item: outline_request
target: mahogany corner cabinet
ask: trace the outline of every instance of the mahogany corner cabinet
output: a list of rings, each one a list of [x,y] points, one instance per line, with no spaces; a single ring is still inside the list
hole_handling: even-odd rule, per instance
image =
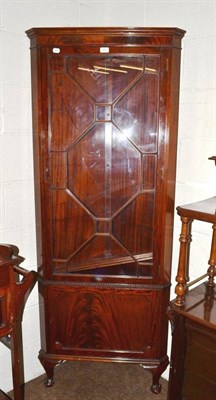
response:
[[[152,392],[159,393],[161,389],[159,379],[168,364],[167,347],[167,336],[168,324],[166,312],[169,303],[177,136],[181,41],[185,31],[177,28],[33,28],[27,31],[31,44],[34,158],[37,230],[40,280],[39,288],[41,296],[41,348],[39,358],[47,374],[47,385],[52,386],[54,366],[64,360],[102,361],[140,363],[153,373]]]

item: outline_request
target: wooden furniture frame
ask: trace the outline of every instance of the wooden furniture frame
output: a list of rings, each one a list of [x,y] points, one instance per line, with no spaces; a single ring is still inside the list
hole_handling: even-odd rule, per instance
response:
[[[16,246],[1,244],[0,247],[0,341],[11,350],[13,387],[14,400],[24,400],[24,378],[23,357],[22,334],[22,328],[21,326],[24,307],[30,293],[36,281],[37,273],[33,271],[28,271],[20,267],[19,264],[25,259],[19,255],[19,250]],[[0,390],[0,399],[10,399],[4,392]],[[21,275],[22,279],[18,280]]]
[[[213,198],[206,199],[202,201],[179,207],[177,209],[178,214],[181,218],[182,223],[182,227],[180,237],[180,249],[178,271],[176,279],[177,283],[175,290],[177,296],[175,300],[175,305],[180,307],[184,305],[185,296],[189,287],[199,280],[203,279],[206,276],[208,276],[208,286],[214,287],[214,278],[216,274],[216,197],[211,197]],[[190,245],[192,238],[191,232],[192,224],[193,220],[205,221],[203,222],[211,223],[213,231],[212,234],[212,241],[211,248],[210,257],[208,262],[209,266],[207,274],[201,276],[194,282],[189,282],[189,263]]]
[[[215,400],[216,380],[215,368],[216,356],[216,309],[215,284],[214,280],[216,273],[216,197],[212,197],[198,202],[176,208],[182,222],[180,238],[180,247],[178,271],[176,279],[177,283],[175,290],[177,297],[171,302],[168,313],[172,328],[172,345],[168,394],[168,400],[200,400],[204,398],[211,400]],[[190,244],[192,240],[192,224],[194,220],[197,220],[212,224],[212,239],[207,273],[190,282],[189,277],[190,253]],[[193,285],[207,277],[207,281],[192,289]],[[209,158],[216,161],[216,156]]]
[[[203,400],[201,399],[215,400],[216,382],[215,361],[216,363],[216,296],[215,287],[209,286],[208,281],[186,292],[184,304],[180,307],[173,301],[170,307],[169,316],[172,327],[172,344],[168,393],[168,400]]]
[[[167,334],[168,324],[166,312],[169,301],[176,160],[181,41],[185,31],[175,28],[104,28],[33,28],[27,31],[31,44],[34,156],[36,205],[41,304],[41,348],[39,358],[47,374],[47,387],[53,384],[54,366],[63,360],[79,360],[140,363],[152,372],[153,380],[151,390],[157,394],[162,389],[158,379],[168,365],[167,346]]]

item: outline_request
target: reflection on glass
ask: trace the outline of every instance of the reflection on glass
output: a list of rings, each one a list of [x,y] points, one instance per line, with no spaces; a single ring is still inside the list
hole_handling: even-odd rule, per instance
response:
[[[124,264],[133,263],[133,258],[124,250],[120,244],[108,235],[97,235],[84,246],[80,250],[70,257],[68,264],[70,271],[88,270],[96,267],[99,269],[106,266],[107,267],[124,263]]]
[[[106,106],[96,106],[96,120],[100,121],[104,120],[105,121],[110,121],[111,119],[111,106],[110,106],[104,105]]]
[[[142,276],[151,277],[153,258],[153,250],[156,178],[159,88],[158,74],[160,69],[160,60],[158,56],[124,56],[97,55],[93,56],[68,56],[50,64],[51,105],[53,122],[51,127],[53,228],[55,240],[53,244],[55,272],[95,275],[99,278],[101,275],[114,276]]]
[[[93,69],[81,67],[78,67],[79,70],[91,72],[105,74],[105,75],[109,75],[109,73],[104,71],[101,71],[97,69]]]
[[[51,148],[55,151],[65,150],[77,140],[81,135],[94,121],[94,107],[89,98],[85,95],[71,78],[67,74],[58,72],[51,75],[50,81],[51,103],[52,114],[51,115]],[[76,102],[73,100],[76,99]]]
[[[141,169],[141,158],[139,153],[133,145],[128,141],[126,137],[122,134],[110,123],[97,123],[79,143],[70,150],[68,156],[69,188],[95,217],[109,218],[117,211],[140,190],[141,184],[140,167]],[[76,174],[72,173],[76,170]]]
[[[114,72],[118,72],[127,74],[127,71],[122,70],[118,69],[110,68],[106,67],[98,66],[95,65],[94,67],[97,71],[102,70],[110,71]]]
[[[157,151],[158,112],[158,106],[159,94],[158,89],[159,85],[158,76],[155,74],[144,74],[142,78],[138,81],[126,92],[124,96],[119,99],[114,106],[113,119],[118,128],[138,147],[140,151],[144,153],[146,152],[151,153]]]
[[[120,64],[122,65],[119,65],[123,68],[128,68],[129,69],[143,71],[144,70],[143,67],[139,67],[131,65]]]
[[[67,64],[67,70],[70,76],[81,85],[81,86],[92,99],[98,103],[113,103],[117,97],[119,97],[125,90],[130,85],[141,76],[144,63],[144,56],[133,57],[115,56],[117,57],[103,56],[99,56],[83,57],[82,56],[69,58]],[[121,64],[127,64],[130,62],[125,62],[129,59],[131,64],[141,68],[141,70],[130,70],[126,71],[121,68]]]

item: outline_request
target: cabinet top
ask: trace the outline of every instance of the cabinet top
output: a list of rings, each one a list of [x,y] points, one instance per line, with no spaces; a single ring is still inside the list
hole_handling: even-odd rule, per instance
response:
[[[169,46],[180,47],[181,40],[185,33],[183,29],[168,27],[136,27],[68,27],[45,27],[47,28],[39,27],[37,28],[32,28],[26,31],[27,36],[30,38],[32,47],[36,46],[45,45],[50,46],[58,44],[59,45],[69,45],[73,44],[76,45],[82,44],[86,45],[93,44],[108,44],[136,46],[138,45],[159,46]]]
[[[211,224],[216,223],[216,196],[197,202],[189,204],[182,206],[178,206],[177,209],[178,215],[192,219],[200,220],[206,222],[213,223]]]
[[[215,287],[209,287],[205,282],[192,289],[188,291],[185,297],[185,302],[184,306],[180,307],[176,306],[172,300],[171,305],[171,310],[178,314],[180,314],[187,318],[195,321],[201,324],[209,327],[216,330],[216,291]]]

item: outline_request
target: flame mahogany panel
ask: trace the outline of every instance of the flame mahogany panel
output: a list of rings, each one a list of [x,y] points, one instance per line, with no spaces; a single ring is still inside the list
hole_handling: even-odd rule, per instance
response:
[[[141,359],[145,358],[158,357],[160,350],[162,354],[167,349],[159,350],[154,344],[155,340],[162,331],[165,333],[165,325],[160,319],[159,313],[153,317],[161,322],[157,324],[152,324],[152,318],[155,312],[158,313],[155,303],[161,301],[162,305],[160,313],[166,312],[166,308],[162,301],[163,296],[167,296],[168,292],[167,288],[164,292],[155,290],[137,291],[113,290],[93,290],[89,288],[81,290],[78,288],[70,288],[54,287],[51,291],[48,287],[49,308],[47,309],[49,321],[49,352],[53,352],[69,354],[73,352],[80,352],[84,355],[94,354],[98,356],[106,354],[113,359],[134,354]],[[59,304],[54,315],[53,314],[53,304]],[[136,331],[136,341],[134,341],[134,328]]]

